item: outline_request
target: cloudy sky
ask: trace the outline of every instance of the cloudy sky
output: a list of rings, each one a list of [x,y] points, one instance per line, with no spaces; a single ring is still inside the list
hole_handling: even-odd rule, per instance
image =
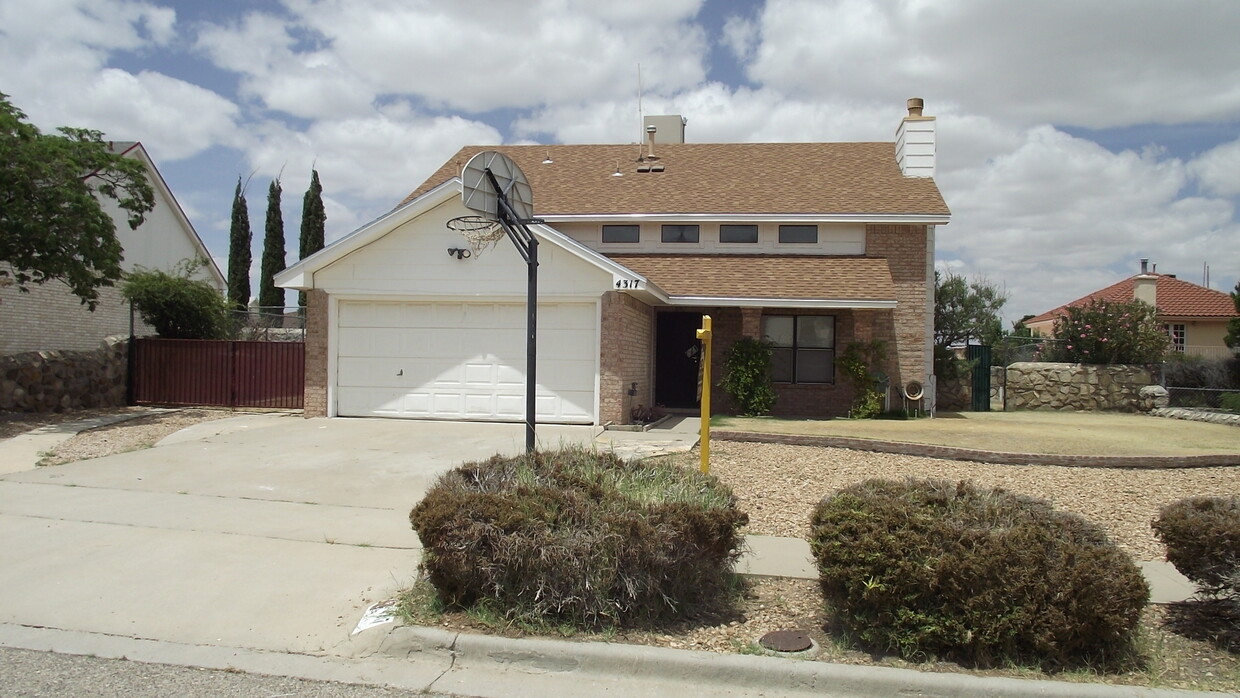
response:
[[[1008,320],[1049,309],[1136,272],[1141,257],[1198,284],[1208,263],[1211,287],[1228,291],[1240,277],[1240,3],[1233,0],[1043,0],[1037,3],[990,0],[629,0],[623,3],[579,0],[0,0],[0,89],[44,131],[63,125],[99,129],[112,140],[142,140],[215,257],[225,260],[230,202],[238,176],[247,178],[258,263],[267,184],[281,175],[290,250],[295,252],[301,197],[316,166],[325,188],[329,241],[383,214],[464,144],[632,142],[638,135],[637,77],[640,64],[645,114],[682,113],[692,142],[892,140],[907,97],[920,96],[938,121],[939,183],[954,217],[938,232],[938,266],[989,279],[1008,289]]]

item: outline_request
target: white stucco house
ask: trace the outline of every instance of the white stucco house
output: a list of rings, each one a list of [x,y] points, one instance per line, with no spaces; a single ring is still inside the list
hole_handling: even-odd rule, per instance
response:
[[[64,283],[53,280],[40,285],[30,285],[28,294],[21,292],[14,286],[0,287],[0,355],[47,350],[90,350],[98,348],[104,338],[115,335],[128,335],[130,330],[130,305],[122,298],[116,286],[99,288],[100,302],[92,313]],[[155,206],[136,230],[127,224],[127,214],[110,199],[101,198],[101,206],[112,217],[124,256],[122,267],[126,272],[139,268],[170,270],[183,260],[202,258],[208,262],[197,275],[222,291],[225,287],[225,279],[142,144],[137,142],[114,142],[111,149],[143,164],[154,192]],[[136,318],[138,335],[153,333]]]

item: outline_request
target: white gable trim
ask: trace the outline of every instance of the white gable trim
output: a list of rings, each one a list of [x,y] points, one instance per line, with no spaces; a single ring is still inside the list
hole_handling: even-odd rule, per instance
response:
[[[383,237],[393,230],[460,194],[461,180],[453,178],[400,207],[361,227],[339,240],[277,274],[273,280],[278,287],[306,290],[314,288],[314,273]],[[612,275],[615,281],[637,281],[637,286],[644,289],[652,286],[646,278],[609,259],[545,224],[534,224],[529,227],[540,242],[552,244]]]
[[[743,222],[776,223],[849,223],[945,225],[950,221],[950,215],[944,214],[849,214],[845,213],[827,214],[771,213],[755,214],[701,213],[628,213],[624,214],[551,214],[540,217],[547,222],[600,222],[629,221],[652,222],[718,222],[722,223]]]

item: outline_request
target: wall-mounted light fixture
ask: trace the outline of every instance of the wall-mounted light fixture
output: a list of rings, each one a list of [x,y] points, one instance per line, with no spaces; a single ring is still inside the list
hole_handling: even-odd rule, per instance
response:
[[[473,252],[468,248],[447,248],[448,256],[455,256],[459,260],[471,257]]]

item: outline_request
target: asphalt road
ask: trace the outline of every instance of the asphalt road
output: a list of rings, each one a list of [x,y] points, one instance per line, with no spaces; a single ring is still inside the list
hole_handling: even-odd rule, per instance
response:
[[[382,687],[327,682],[189,667],[142,663],[130,661],[6,648],[0,648],[0,694],[8,698],[30,697],[49,698],[165,698],[172,695],[181,698],[200,698],[224,696],[231,698],[401,698],[412,696],[430,696],[434,698],[454,698],[448,694],[424,694],[414,691]]]

